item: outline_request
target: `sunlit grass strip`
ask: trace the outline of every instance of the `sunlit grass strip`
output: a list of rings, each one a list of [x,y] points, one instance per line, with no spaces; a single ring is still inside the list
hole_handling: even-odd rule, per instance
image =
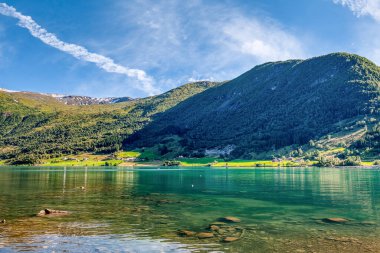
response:
[[[105,161],[91,160],[90,159],[86,161],[47,161],[42,163],[41,166],[116,166],[122,163],[124,161],[118,160],[107,160]]]
[[[222,159],[206,158],[190,158],[186,159],[180,159],[181,163],[181,166],[195,166],[193,167],[200,166],[223,167],[298,167],[307,165],[310,166],[314,165],[317,161],[312,161],[306,164],[304,163],[299,163],[291,161],[274,162],[271,160],[241,160],[223,161]]]
[[[116,155],[117,158],[136,158],[140,156],[141,154],[140,152],[136,151],[119,151],[121,152],[117,152]]]

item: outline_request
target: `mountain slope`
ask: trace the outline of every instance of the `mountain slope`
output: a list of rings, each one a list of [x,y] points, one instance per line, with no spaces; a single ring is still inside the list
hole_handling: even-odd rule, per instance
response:
[[[314,160],[321,154],[346,157],[356,155],[377,159],[380,155],[380,125],[379,121],[380,81],[380,68],[361,56],[343,53],[336,53],[306,60],[293,60],[267,63],[257,66],[235,79],[225,83],[202,82],[187,84],[160,95],[146,98],[129,100],[125,102],[93,100],[86,97],[68,96],[68,101],[46,94],[0,91],[0,159],[9,159],[14,163],[32,162],[38,159],[85,152],[110,153],[122,148],[150,147],[164,158],[173,158],[181,155],[185,156],[220,155],[230,158],[240,158],[253,159],[284,155],[308,157]]]
[[[58,155],[85,152],[111,152],[120,148],[123,140],[129,135],[145,126],[155,114],[165,111],[191,96],[219,84],[211,82],[197,82],[187,84],[157,96],[111,104],[85,105],[68,105],[48,95],[20,92],[14,93],[0,92],[0,159],[15,159],[19,161],[59,156]]]
[[[379,111],[380,79],[380,68],[363,57],[344,53],[336,53],[306,60],[291,60],[283,62],[273,62],[257,66],[235,79],[217,87],[211,88],[180,103],[166,112],[141,131],[131,137],[126,143],[138,146],[151,146],[158,143],[165,144],[168,138],[175,136],[180,138],[180,144],[190,150],[222,149],[228,147],[233,147],[232,154],[236,157],[252,157],[256,154],[270,151],[275,152],[282,148],[292,145],[301,146],[306,144],[311,140],[320,138],[327,134],[342,131],[361,121],[372,126],[377,122]],[[371,122],[366,121],[370,116]]]

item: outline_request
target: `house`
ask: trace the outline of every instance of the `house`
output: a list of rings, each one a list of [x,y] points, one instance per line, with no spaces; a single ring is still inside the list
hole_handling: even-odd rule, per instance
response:
[[[133,162],[137,160],[136,159],[135,157],[126,157],[128,158],[123,158],[123,161],[129,162]]]
[[[78,161],[78,159],[69,157],[65,157],[61,159],[64,161]]]

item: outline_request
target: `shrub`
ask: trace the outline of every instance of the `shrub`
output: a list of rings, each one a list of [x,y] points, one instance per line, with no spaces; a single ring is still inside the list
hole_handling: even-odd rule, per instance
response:
[[[360,166],[361,164],[361,158],[358,156],[350,156],[343,160],[343,163],[342,161],[341,165],[346,166]]]
[[[341,162],[341,160],[337,158],[333,157],[327,157],[321,156],[323,157],[318,157],[317,160],[318,164],[317,162],[316,166],[323,167],[329,167],[339,165]]]

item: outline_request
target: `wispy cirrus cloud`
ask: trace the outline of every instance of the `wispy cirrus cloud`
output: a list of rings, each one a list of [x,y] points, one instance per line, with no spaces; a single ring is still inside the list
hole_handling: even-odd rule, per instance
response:
[[[120,24],[128,24],[124,31],[120,28],[119,34],[124,34],[124,38],[117,38],[118,42],[112,44],[121,45],[112,49],[109,54],[123,54],[130,55],[135,64],[143,65],[145,69],[153,69],[160,86],[165,90],[187,81],[202,80],[224,80],[233,78],[258,64],[270,61],[286,60],[290,58],[304,58],[309,56],[308,51],[299,32],[295,32],[283,26],[279,22],[268,17],[268,13],[263,13],[258,9],[247,10],[231,1],[204,1],[194,0],[182,1],[160,0],[133,0],[129,1],[118,1],[116,14],[112,22]],[[139,50],[134,50],[138,44]]]
[[[298,38],[282,29],[278,24],[268,21],[264,23],[256,19],[249,19],[245,17],[239,17],[241,18],[236,18],[225,24],[222,28],[222,38],[230,49],[256,58],[260,62],[271,61],[286,60],[292,58],[297,58],[304,57],[305,55],[304,49],[302,44]]]
[[[378,22],[380,22],[380,1],[378,0],[333,0],[334,4],[339,4],[349,8],[355,15],[359,17],[362,16],[370,16]]]
[[[19,26],[27,29],[31,35],[39,39],[44,43],[59,50],[69,54],[80,60],[96,64],[100,68],[107,72],[120,74],[132,78],[136,78],[139,82],[140,85],[136,87],[142,90],[149,95],[157,94],[161,91],[153,86],[154,80],[142,70],[129,68],[115,63],[111,58],[95,53],[89,52],[85,47],[70,43],[65,42],[61,40],[54,34],[49,32],[34,21],[30,16],[26,16],[16,10],[15,8],[4,3],[0,3],[0,14],[18,19],[18,24]]]

